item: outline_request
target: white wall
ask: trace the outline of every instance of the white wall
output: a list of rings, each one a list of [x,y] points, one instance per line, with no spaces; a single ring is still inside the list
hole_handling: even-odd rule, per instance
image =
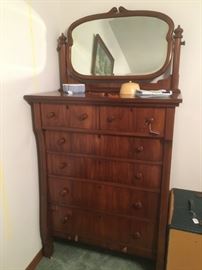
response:
[[[94,13],[105,12],[113,6],[124,6],[129,9],[147,9],[160,11],[169,15],[174,21],[176,25],[180,24],[183,28],[186,45],[182,50],[180,73],[180,86],[183,97],[183,103],[176,111],[176,121],[175,126],[173,156],[171,176],[171,186],[189,189],[202,190],[201,159],[201,124],[202,120],[201,87],[201,24],[201,10],[200,1],[142,1],[115,1],[109,0],[75,1],[43,1],[38,0],[32,1],[32,9],[22,1],[0,1],[0,20],[1,45],[0,54],[1,63],[0,118],[1,126],[0,133],[1,137],[0,144],[0,261],[0,270],[21,270],[25,268],[40,249],[41,245],[39,233],[38,212],[38,180],[35,138],[32,131],[30,106],[22,99],[25,94],[57,89],[59,85],[59,79],[56,46],[56,40],[60,32],[64,31],[73,21],[83,16]]]
[[[23,100],[23,95],[43,91],[50,91],[59,88],[59,79],[56,46],[56,41],[60,32],[57,21],[56,14],[59,14],[58,7],[55,3],[49,3],[48,8],[46,2],[34,2],[33,8],[23,1],[0,1],[1,18],[0,25],[1,40],[0,59],[0,76],[1,80],[0,99],[0,133],[1,137],[0,144],[0,169],[2,173],[0,180],[0,270],[22,270],[26,267],[41,248],[41,242],[39,232],[39,215],[38,182],[37,156],[35,139],[33,135],[30,110],[30,106]]]

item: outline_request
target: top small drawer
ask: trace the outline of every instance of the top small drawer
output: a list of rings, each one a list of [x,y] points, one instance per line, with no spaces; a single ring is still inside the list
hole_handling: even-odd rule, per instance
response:
[[[100,109],[100,129],[105,130],[109,130],[127,132],[133,132],[142,134],[147,135],[164,135],[165,117],[165,109],[159,108],[143,108],[113,107],[101,106]]]
[[[42,126],[45,127],[61,127],[78,128],[91,129],[95,128],[96,121],[95,112],[95,107],[93,106],[68,105],[48,104],[42,104],[41,106],[42,120]]]

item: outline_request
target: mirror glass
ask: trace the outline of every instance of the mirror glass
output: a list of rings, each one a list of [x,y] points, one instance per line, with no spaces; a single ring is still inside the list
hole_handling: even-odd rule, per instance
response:
[[[134,75],[144,75],[153,73],[159,70],[165,63],[167,55],[168,44],[166,37],[170,26],[164,21],[155,17],[143,16],[134,16],[132,17],[122,17],[99,19],[83,23],[74,28],[72,32],[73,44],[71,52],[71,60],[74,70],[79,73],[85,75],[96,75],[100,76],[105,75],[115,75],[119,76]]]

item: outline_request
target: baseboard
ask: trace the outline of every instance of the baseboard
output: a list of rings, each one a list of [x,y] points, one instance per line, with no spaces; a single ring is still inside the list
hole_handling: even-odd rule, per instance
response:
[[[42,258],[43,257],[42,248],[36,255],[30,263],[25,270],[34,270]]]

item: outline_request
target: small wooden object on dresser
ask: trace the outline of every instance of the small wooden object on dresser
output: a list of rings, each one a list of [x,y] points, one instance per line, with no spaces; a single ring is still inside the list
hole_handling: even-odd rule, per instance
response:
[[[174,32],[174,26],[172,20],[162,13],[149,11],[128,11],[121,6],[118,11],[115,7],[110,12],[86,17],[73,23],[70,27],[68,33],[68,44],[64,35],[60,36],[58,46],[60,66],[61,85],[65,83],[85,83],[87,90],[85,94],[68,96],[61,91],[24,96],[32,107],[33,126],[37,142],[39,167],[40,207],[40,224],[43,249],[43,255],[51,257],[53,250],[53,238],[58,237],[69,240],[86,243],[125,253],[137,255],[156,260],[156,270],[162,270],[164,266],[169,187],[169,181],[174,121],[175,109],[182,101],[178,87],[178,76],[181,33]],[[162,68],[154,73],[144,75],[122,76],[88,76],[80,74],[73,69],[71,62],[72,32],[74,28],[82,23],[101,18],[131,17],[132,16],[145,16],[159,18],[165,21],[169,25],[167,37],[168,47],[166,60]],[[173,95],[165,98],[120,98],[119,92],[122,82],[132,80],[138,82],[141,88],[152,89],[163,88],[173,90]],[[154,83],[151,80],[165,73],[167,77]],[[175,73],[169,74],[170,69]]]

